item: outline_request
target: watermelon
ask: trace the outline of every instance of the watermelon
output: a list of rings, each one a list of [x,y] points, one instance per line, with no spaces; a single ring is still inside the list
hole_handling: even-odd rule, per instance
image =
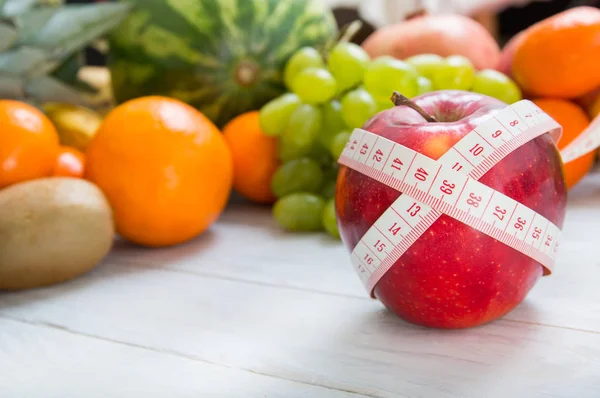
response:
[[[330,9],[320,0],[126,0],[135,4],[134,11],[110,37],[109,66],[115,100],[119,103],[141,96],[162,95],[179,99],[197,108],[220,127],[239,114],[258,109],[267,102],[285,92],[283,80],[283,67],[294,52],[305,45],[323,49],[337,35],[337,25]]]

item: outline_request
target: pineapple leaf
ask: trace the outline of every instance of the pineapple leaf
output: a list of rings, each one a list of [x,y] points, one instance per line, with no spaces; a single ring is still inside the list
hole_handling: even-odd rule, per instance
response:
[[[7,17],[13,17],[19,15],[28,11],[38,4],[39,0],[0,0],[0,15]]]
[[[53,15],[57,12],[57,8],[53,7],[40,7],[23,14],[19,15],[13,18],[13,22],[17,28],[19,35],[19,44],[28,44],[28,38],[35,37],[46,24],[52,19]]]
[[[60,102],[85,106],[89,106],[88,102],[82,95],[82,93],[53,77],[49,76],[41,76],[27,81],[24,85],[25,96],[28,98],[32,98],[40,103],[53,102]]]
[[[66,83],[71,85],[75,84],[78,80],[78,74],[79,70],[84,64],[83,60],[83,56],[82,52],[76,52],[65,60],[52,74],[53,76]]]
[[[47,73],[57,67],[57,62],[49,60],[47,52],[40,49],[24,47],[3,53],[0,53],[0,74],[26,77],[38,75]]]
[[[90,5],[69,5],[62,7],[39,7],[15,18],[15,24],[18,28],[20,44],[45,49],[52,52],[54,57],[63,59],[69,56],[74,52],[81,49],[97,38],[103,35],[121,23],[131,8],[130,3],[102,3]]]
[[[0,22],[0,53],[5,51],[12,47],[12,46],[17,40],[17,32],[13,27],[6,23]]]

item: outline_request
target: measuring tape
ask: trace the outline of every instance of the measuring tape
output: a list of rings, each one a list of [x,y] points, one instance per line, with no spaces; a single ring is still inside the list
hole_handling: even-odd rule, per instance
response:
[[[400,144],[362,129],[354,129],[338,162],[397,190],[402,193],[368,230],[352,251],[351,261],[366,288],[373,298],[373,288],[381,278],[411,246],[442,214],[446,214],[531,257],[545,267],[545,275],[552,272],[561,234],[560,228],[538,213],[507,196],[477,181],[498,162],[523,144],[548,132],[558,141],[563,127],[529,100],[522,100],[504,108],[476,127],[436,161]],[[600,143],[600,117],[597,117],[584,132],[561,152],[562,160],[567,163],[597,148]]]

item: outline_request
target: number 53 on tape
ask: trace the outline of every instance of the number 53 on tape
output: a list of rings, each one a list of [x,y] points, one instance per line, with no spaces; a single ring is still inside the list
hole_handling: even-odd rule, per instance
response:
[[[355,128],[338,162],[402,192],[399,198],[388,208],[365,234],[353,249],[351,260],[364,285],[372,297],[374,287],[379,280],[410,247],[442,214],[446,214],[478,230],[531,257],[544,266],[547,274],[552,271],[561,234],[560,229],[546,218],[513,199],[477,181],[503,158],[525,143],[548,132],[558,138],[562,130],[561,126],[529,100],[522,100],[498,112],[471,131],[436,161],[393,141],[361,129]],[[600,117],[597,117],[587,129],[561,152],[563,162],[568,163],[600,146]]]

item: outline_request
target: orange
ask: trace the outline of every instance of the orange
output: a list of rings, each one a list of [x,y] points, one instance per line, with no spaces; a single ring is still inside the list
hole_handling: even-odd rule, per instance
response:
[[[563,126],[563,133],[561,138],[558,143],[558,148],[562,149],[577,137],[589,125],[590,121],[584,110],[573,102],[567,100],[557,99],[540,98],[532,101],[560,124]],[[571,188],[575,185],[589,172],[593,165],[595,154],[592,152],[575,160],[565,164],[565,172],[567,187]]]
[[[264,134],[260,126],[258,111],[251,111],[240,115],[232,120],[224,127],[223,132],[231,151],[234,165],[234,175],[233,186],[236,191],[248,199],[260,203],[272,204],[276,199],[271,189],[271,180],[279,165],[277,153],[277,140]]]
[[[40,111],[36,108],[23,102],[10,100],[0,100],[0,189],[15,183],[51,175],[59,148],[59,139],[57,131],[51,121]]]
[[[600,86],[600,17],[600,10],[593,7],[580,6],[570,9],[539,22],[526,30],[515,51],[512,68],[513,76],[525,92],[534,97],[576,98]]]
[[[61,146],[57,157],[55,163],[52,176],[83,178],[84,175],[85,163],[85,155],[77,149],[65,146]]]
[[[203,232],[219,217],[227,202],[231,189],[233,174],[233,165],[230,151],[219,129],[204,115],[192,107],[178,100],[157,96],[135,98],[120,105],[108,113],[86,151],[86,178],[98,185],[104,192],[113,208],[117,232],[126,239],[140,245],[155,247],[175,245],[189,240]]]

